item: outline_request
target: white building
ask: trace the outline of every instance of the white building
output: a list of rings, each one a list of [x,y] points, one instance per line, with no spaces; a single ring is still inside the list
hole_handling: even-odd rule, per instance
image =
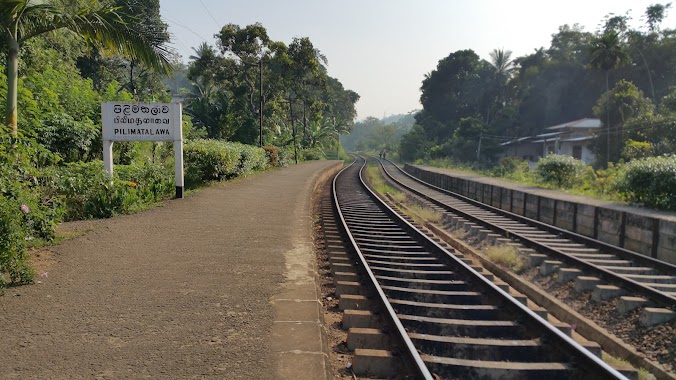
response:
[[[599,119],[591,118],[585,118],[545,128],[547,132],[539,135],[526,137],[521,138],[501,144],[505,150],[500,157],[514,156],[528,161],[532,163],[549,154],[568,155],[583,161],[590,166],[596,158],[589,148],[588,145],[602,124]]]

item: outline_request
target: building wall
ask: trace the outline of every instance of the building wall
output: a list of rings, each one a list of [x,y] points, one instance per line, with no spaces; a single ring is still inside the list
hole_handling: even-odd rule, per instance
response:
[[[587,141],[582,141],[580,142],[561,142],[559,146],[559,150],[558,154],[561,155],[573,156],[573,150],[574,146],[582,146],[581,160],[588,165],[592,165],[595,159],[595,154],[589,149]]]

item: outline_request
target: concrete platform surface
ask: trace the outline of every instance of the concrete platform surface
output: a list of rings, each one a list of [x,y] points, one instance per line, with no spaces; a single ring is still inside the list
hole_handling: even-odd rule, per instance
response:
[[[326,379],[329,373],[312,239],[311,196],[319,180],[343,164],[338,161],[318,161],[293,166],[214,186],[139,214],[63,225],[66,229],[90,232],[39,252],[40,284],[8,289],[0,299],[0,379],[175,379],[198,378],[238,379]]]

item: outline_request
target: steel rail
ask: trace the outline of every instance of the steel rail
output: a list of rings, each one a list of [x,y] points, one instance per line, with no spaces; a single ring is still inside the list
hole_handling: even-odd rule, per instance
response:
[[[444,258],[452,262],[499,299],[505,301],[509,309],[516,310],[524,316],[550,339],[559,343],[556,347],[563,347],[567,352],[577,354],[578,365],[591,369],[602,378],[617,379],[627,379],[624,376],[597,357],[521,303],[471,267],[441,246],[406,220],[383,201],[366,185],[362,173],[366,165],[366,159],[359,170],[359,179],[363,188],[367,191],[367,195],[404,229],[410,234],[414,234],[425,245],[444,255]],[[425,365],[384,293],[352,235],[340,209],[336,189],[336,183],[339,177],[348,167],[335,176],[333,183],[334,198],[335,206],[344,229],[356,252],[362,265],[370,278],[388,312],[388,316],[393,322],[409,350],[418,366],[422,365],[426,369]]]
[[[411,359],[414,364],[419,375],[426,380],[434,380],[434,378],[425,364],[401,322],[397,316],[387,297],[378,282],[366,261],[353,236],[348,227],[341,209],[336,188],[337,181],[340,176],[357,162],[356,156],[354,160],[350,165],[339,172],[334,178],[332,183],[333,203],[344,231],[358,257],[361,264],[369,278],[378,295],[381,302],[387,311],[386,315],[396,330],[401,340],[402,340]],[[361,171],[366,164],[366,159],[360,170],[360,179],[361,177]]]
[[[676,298],[631,279],[568,254],[558,249],[516,232],[508,230],[498,225],[451,206],[405,184],[396,178],[385,168],[383,164],[379,161],[386,175],[395,183],[413,193],[449,211],[462,216],[492,230],[497,231],[508,237],[514,237],[527,246],[549,254],[570,265],[580,267],[609,282],[618,283],[623,287],[647,297],[664,307],[672,308],[676,307]],[[400,168],[395,164],[387,160],[405,176],[426,187],[446,195],[454,197],[478,207],[497,212],[507,217],[514,215],[519,222],[527,218],[506,212],[476,201],[461,195],[441,188],[423,181],[411,175]],[[527,220],[537,222],[531,219]]]
[[[665,273],[673,275],[676,274],[676,265],[660,260],[620,247],[571,231],[508,211],[502,209],[438,187],[413,176],[389,160],[383,159],[399,169],[402,173],[419,182],[427,186],[442,190],[447,194],[457,197],[471,204],[521,222],[530,226],[538,228],[570,239],[576,242],[584,244],[590,247],[597,248],[616,255],[621,258],[627,259],[638,263],[642,265],[648,265]]]

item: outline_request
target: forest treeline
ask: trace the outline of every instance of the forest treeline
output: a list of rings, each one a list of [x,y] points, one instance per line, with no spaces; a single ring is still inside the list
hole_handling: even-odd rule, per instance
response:
[[[160,18],[159,0],[102,0],[95,3],[98,9],[115,8],[117,13],[132,30],[142,30],[156,49],[162,49],[174,69],[170,77],[140,60],[117,54],[87,43],[87,39],[65,28],[25,40],[20,47],[18,103],[18,128],[24,135],[33,133],[41,144],[58,153],[67,161],[89,160],[101,157],[100,136],[100,102],[105,101],[171,101],[172,93],[183,98],[187,137],[204,137],[253,144],[259,144],[260,107],[263,106],[263,143],[292,149],[295,129],[297,149],[335,147],[338,133],[345,133],[352,128],[358,94],[343,87],[339,80],[327,74],[327,59],[312,43],[309,38],[295,38],[288,44],[270,39],[265,28],[260,23],[243,27],[233,24],[225,25],[216,35],[213,46],[206,43],[196,47],[187,65],[167,47],[170,39],[166,24]],[[67,14],[92,7],[89,1],[55,0],[51,3],[58,11]],[[8,50],[6,45],[1,54],[0,101],[5,109],[7,89],[6,63]],[[138,150],[137,144],[116,144],[116,157],[128,162]]]
[[[648,7],[642,17],[644,24],[637,29],[631,28],[629,15],[607,15],[596,32],[589,32],[577,25],[563,25],[552,37],[551,46],[538,48],[528,55],[514,58],[508,49],[496,49],[490,53],[490,60],[483,60],[472,50],[456,51],[441,59],[435,69],[426,74],[421,86],[421,102],[423,109],[415,115],[415,126],[400,140],[399,153],[403,160],[447,158],[463,162],[476,160],[479,137],[483,141],[480,160],[486,163],[494,162],[501,143],[518,138],[542,133],[544,128],[586,117],[602,119],[603,125],[592,145],[599,167],[606,167],[608,162],[618,162],[626,151],[640,147],[641,155],[659,155],[673,152],[676,145],[676,29],[660,27],[671,5],[656,4]]]

